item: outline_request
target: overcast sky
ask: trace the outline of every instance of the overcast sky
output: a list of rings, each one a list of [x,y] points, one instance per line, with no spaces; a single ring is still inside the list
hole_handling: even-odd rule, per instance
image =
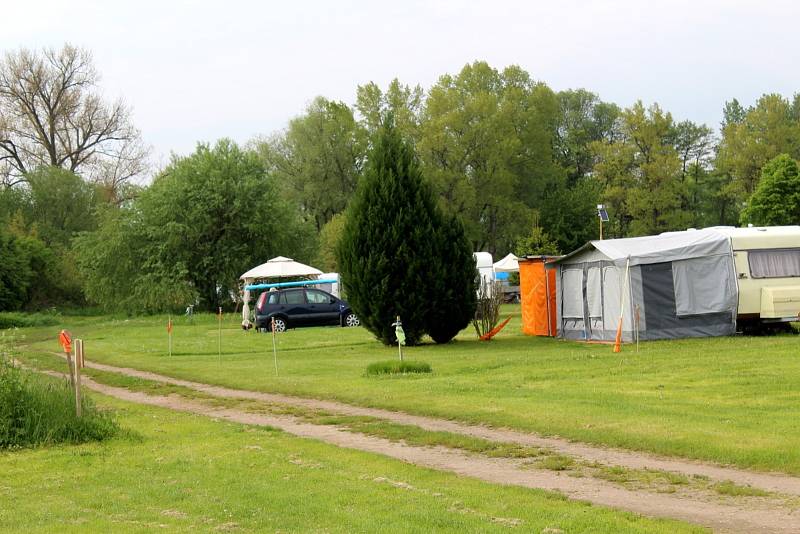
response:
[[[57,1],[25,0],[4,2],[0,18],[0,51],[62,45],[65,41],[92,50],[103,90],[110,98],[122,97],[133,109],[135,122],[147,143],[154,147],[156,165],[165,163],[170,152],[189,154],[197,142],[229,137],[240,142],[284,128],[317,94],[353,104],[357,85],[373,81],[384,88],[392,78],[429,88],[441,74],[458,72],[466,63],[481,59],[498,69],[515,63],[555,90],[584,87],[626,108],[639,98],[647,104],[657,102],[678,120],[688,119],[718,127],[723,102],[735,97],[748,106],[766,91],[790,96],[800,90],[800,36],[797,31],[800,3],[791,1],[681,0],[650,2],[646,0],[463,1],[270,1],[86,0]]]

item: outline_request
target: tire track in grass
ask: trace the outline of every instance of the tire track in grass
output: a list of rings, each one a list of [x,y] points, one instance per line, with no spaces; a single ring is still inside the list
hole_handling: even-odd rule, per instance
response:
[[[781,508],[761,506],[742,507],[672,495],[628,490],[602,480],[590,478],[577,478],[550,471],[528,469],[522,460],[506,458],[489,458],[443,447],[417,447],[377,437],[353,433],[332,425],[316,425],[290,416],[269,414],[257,414],[236,409],[216,407],[183,397],[152,395],[99,383],[85,375],[83,385],[88,389],[126,401],[201,415],[243,424],[266,426],[279,429],[296,436],[323,441],[338,446],[387,456],[419,466],[449,472],[493,483],[556,491],[570,498],[653,517],[678,519],[705,526],[719,532],[744,532],[787,533],[800,531],[800,515]],[[64,377],[64,374],[53,371],[42,371],[52,376]]]
[[[751,486],[765,491],[800,496],[800,478],[785,474],[757,472],[699,461],[665,457],[627,450],[606,448],[567,440],[562,438],[541,436],[531,433],[501,428],[496,428],[382,409],[357,406],[335,401],[296,397],[288,395],[242,390],[179,379],[151,372],[87,361],[86,366],[99,370],[188,388],[218,397],[271,403],[354,416],[367,416],[402,424],[417,426],[425,430],[450,432],[488,440],[548,449],[589,462],[593,462],[624,467],[629,469],[666,471],[688,476],[698,476],[721,482],[731,482],[743,486]],[[53,354],[63,358],[63,354],[52,352]]]

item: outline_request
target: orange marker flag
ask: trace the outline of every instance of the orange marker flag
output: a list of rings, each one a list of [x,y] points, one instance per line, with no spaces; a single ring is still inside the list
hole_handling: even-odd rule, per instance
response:
[[[67,330],[62,330],[59,335],[59,341],[63,348],[64,352],[69,355],[71,352],[71,335]]]

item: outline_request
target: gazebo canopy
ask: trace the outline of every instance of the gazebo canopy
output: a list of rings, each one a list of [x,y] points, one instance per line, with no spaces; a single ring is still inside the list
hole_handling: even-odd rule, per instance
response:
[[[493,267],[496,272],[519,272],[518,257],[511,253],[509,254],[497,262],[493,263]]]
[[[276,278],[306,276],[318,276],[322,274],[322,271],[310,266],[295,261],[290,258],[279,256],[269,260],[265,263],[251,269],[242,275],[239,279],[246,280],[250,280],[268,278]]]

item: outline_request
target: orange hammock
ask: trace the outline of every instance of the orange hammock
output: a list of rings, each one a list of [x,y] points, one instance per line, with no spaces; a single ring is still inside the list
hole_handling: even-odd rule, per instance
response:
[[[488,341],[503,329],[511,319],[510,315],[506,320],[499,324],[489,332],[483,335],[478,338],[482,341]]]

